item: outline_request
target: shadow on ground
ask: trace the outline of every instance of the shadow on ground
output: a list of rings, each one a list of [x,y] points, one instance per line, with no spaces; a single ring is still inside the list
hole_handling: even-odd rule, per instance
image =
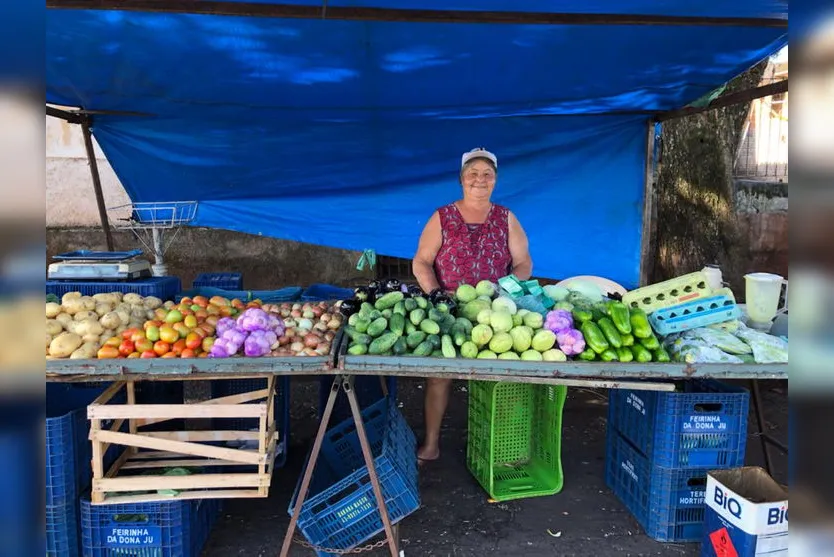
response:
[[[615,556],[674,555],[699,556],[701,544],[661,544],[645,536],[637,522],[604,484],[607,391],[570,388],[564,410],[563,443],[564,488],[560,494],[503,503],[491,503],[465,466],[467,405],[466,382],[456,382],[443,432],[442,459],[425,467],[420,474],[422,507],[401,523],[402,548],[406,556],[467,557],[490,555],[539,557],[576,555]],[[269,499],[229,500],[203,554],[208,557],[249,556],[278,556],[289,521],[287,507],[317,427],[318,379],[293,379],[291,406],[292,428],[287,465],[274,473]],[[771,435],[787,441],[787,391],[785,382],[762,382],[761,387]],[[422,433],[422,380],[401,379],[397,392],[402,410],[419,439]],[[747,465],[763,465],[761,444],[752,435],[748,438]],[[787,458],[772,448],[776,480],[786,482]],[[295,557],[315,554],[295,544],[289,555]],[[372,557],[389,555],[386,549],[361,554]],[[754,431],[755,423],[751,404],[749,431]]]

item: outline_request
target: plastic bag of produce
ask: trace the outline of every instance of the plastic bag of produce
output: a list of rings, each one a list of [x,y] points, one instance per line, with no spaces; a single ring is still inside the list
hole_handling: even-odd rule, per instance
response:
[[[743,363],[742,359],[734,355],[728,354],[717,348],[709,345],[705,342],[696,338],[678,338],[667,345],[667,349],[671,357],[676,361],[688,363]]]
[[[747,344],[728,332],[722,330],[705,327],[688,330],[683,336],[686,338],[697,338],[704,341],[710,346],[714,346],[727,353],[736,355],[749,354],[753,352],[752,348]]]
[[[742,323],[734,334],[738,337],[746,342],[752,349],[753,355],[756,362],[761,364],[770,363],[788,363],[788,343],[781,338],[751,329]]]
[[[518,309],[525,309],[531,312],[539,313],[544,316],[547,312],[547,308],[543,304],[537,296],[531,295],[525,295],[514,299],[515,302]]]

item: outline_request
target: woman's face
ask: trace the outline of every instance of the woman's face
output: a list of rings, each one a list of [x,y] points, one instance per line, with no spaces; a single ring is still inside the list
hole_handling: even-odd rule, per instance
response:
[[[464,197],[477,201],[484,201],[489,199],[496,183],[496,173],[494,167],[487,161],[478,159],[470,162],[465,167],[461,175],[461,180],[464,192]]]

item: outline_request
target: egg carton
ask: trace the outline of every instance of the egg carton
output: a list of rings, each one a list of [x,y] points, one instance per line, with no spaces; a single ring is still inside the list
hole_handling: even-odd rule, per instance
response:
[[[631,309],[642,309],[645,313],[650,314],[660,309],[708,297],[715,294],[709,286],[707,278],[703,271],[699,271],[672,279],[630,291],[623,296],[622,301]]]
[[[664,336],[739,318],[742,314],[741,310],[736,304],[731,292],[730,294],[724,293],[657,310],[648,317],[653,329],[659,334]]]

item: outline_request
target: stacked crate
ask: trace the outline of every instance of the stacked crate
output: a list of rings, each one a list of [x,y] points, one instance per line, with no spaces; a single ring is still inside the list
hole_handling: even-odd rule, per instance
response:
[[[659,392],[616,389],[610,391],[607,439],[606,483],[635,517],[649,536],[658,541],[669,542],[699,541],[702,537],[706,478],[708,471],[742,466],[745,456],[749,394],[746,390],[709,380],[686,381],[680,389],[673,392]]]

